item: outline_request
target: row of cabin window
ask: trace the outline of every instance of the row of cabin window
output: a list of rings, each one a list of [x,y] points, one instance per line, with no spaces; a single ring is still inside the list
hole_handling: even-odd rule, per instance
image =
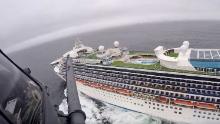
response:
[[[193,117],[196,117],[201,118],[199,117],[203,118],[215,120],[216,118],[216,120],[220,120],[219,118],[217,118],[205,116],[197,115],[199,116],[193,115]]]
[[[220,113],[217,114],[217,113],[204,112],[198,111],[195,110],[194,113],[205,114],[209,115],[213,115],[216,116],[216,115],[220,117]]]
[[[207,95],[214,96],[212,95],[219,96],[220,96],[220,92],[216,92],[211,90],[198,89],[192,88],[187,88],[186,90],[186,87],[180,87],[179,85],[177,86],[172,86],[168,85],[167,87],[167,84],[165,88],[173,89],[175,91],[185,91],[185,92],[187,91],[191,93],[192,91],[192,93],[194,92],[196,94]],[[122,80],[110,77],[105,77],[101,75],[99,76],[97,75],[95,76],[91,74],[85,74],[85,76],[95,77],[96,78],[103,79],[107,79],[111,81],[122,82],[128,83],[134,85],[132,84],[141,85],[142,83],[146,85],[146,84],[151,85],[161,86],[162,87],[160,84],[156,85],[158,84],[154,84],[142,82],[138,81],[138,82],[133,80],[129,81],[125,79],[126,80]],[[217,88],[216,86],[215,88]],[[219,87],[218,88],[219,90]]]
[[[120,76],[120,74],[129,74],[121,77],[123,77],[123,78],[142,79],[144,81],[143,79],[147,77],[152,79],[153,78],[157,79],[158,78],[164,80],[169,80],[183,82],[187,82],[195,84],[200,84],[213,85],[220,86],[220,83],[216,83],[204,81],[194,80],[187,80],[179,78],[169,77],[164,77],[153,75],[139,74],[138,72],[137,74],[129,73],[126,71],[127,72],[123,72],[115,71],[114,73],[114,70],[108,70],[109,71],[106,71],[110,73],[107,75],[111,75],[116,76],[116,75]],[[103,71],[99,72],[94,68],[89,68],[91,69],[95,69],[97,73],[101,74],[105,74],[102,72],[107,70],[102,70]],[[92,72],[95,70],[88,70],[88,68],[83,69],[86,70],[88,72]],[[140,77],[135,76],[138,75]],[[118,72],[119,74],[119,75],[117,74]],[[134,76],[132,76],[133,74]]]
[[[168,81],[160,81],[164,83],[160,83],[158,84],[172,85],[180,87],[189,87],[197,89],[200,88],[200,89],[213,90],[220,90],[220,86],[206,85],[197,84],[191,83],[182,82]],[[134,80],[125,79],[113,77],[101,75],[99,75],[88,73],[84,74],[83,71],[81,74],[83,75],[97,78],[102,79],[114,81],[117,81],[127,83],[140,85],[145,83],[144,81],[140,81]],[[156,83],[158,82],[154,80],[148,79],[147,81],[149,82]]]
[[[118,82],[116,83],[117,82],[112,83],[114,82],[102,81],[98,81],[98,82],[114,86],[121,86],[122,88],[126,88],[130,90],[139,91],[136,89],[142,89],[143,92],[145,89],[145,93],[149,93],[155,95],[161,95],[169,97],[173,97],[185,99],[198,101],[211,102],[220,103],[220,99],[207,97],[206,96],[202,96],[188,95],[183,94],[179,93],[174,93],[167,91],[156,90],[155,88],[155,90],[146,88],[142,88],[134,86],[130,86],[125,84],[119,84]],[[97,79],[95,79],[92,81],[97,81]]]

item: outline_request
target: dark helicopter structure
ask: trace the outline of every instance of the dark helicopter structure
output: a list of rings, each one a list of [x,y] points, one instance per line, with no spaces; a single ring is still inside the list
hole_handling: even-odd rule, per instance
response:
[[[67,93],[68,111],[68,115],[61,114],[60,112],[56,110],[54,106],[51,103],[50,99],[48,95],[46,86],[45,86],[30,75],[31,72],[29,68],[25,69],[22,69],[15,63],[4,53],[0,49],[0,124],[85,124],[86,115],[81,109],[81,107],[76,87],[75,80],[72,78],[73,70],[71,66],[69,66],[71,63],[71,59],[66,58],[66,81]]]

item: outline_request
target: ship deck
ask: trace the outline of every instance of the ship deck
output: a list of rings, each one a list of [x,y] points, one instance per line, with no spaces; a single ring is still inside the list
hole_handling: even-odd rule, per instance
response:
[[[177,69],[173,69],[167,68],[159,64],[161,63],[157,62],[148,65],[144,64],[138,63],[127,62],[120,59],[114,59],[116,60],[111,60],[113,61],[111,65],[113,67],[129,68],[134,69],[155,71],[166,72],[178,74],[181,73],[185,75],[192,75],[190,74],[200,75],[217,76],[217,73],[211,72],[195,71],[183,70]],[[141,56],[146,56],[151,59],[155,57],[155,54],[151,52],[139,51],[129,51],[129,55],[130,57]],[[92,53],[82,57],[81,59],[86,59],[97,60],[96,53]]]

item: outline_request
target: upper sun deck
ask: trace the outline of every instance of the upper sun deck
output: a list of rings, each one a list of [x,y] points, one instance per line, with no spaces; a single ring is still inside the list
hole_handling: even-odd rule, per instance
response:
[[[218,49],[194,49],[192,48],[188,49],[189,44],[188,42],[184,42],[182,47],[165,50],[161,49],[163,48],[162,46],[155,49],[156,51],[152,52],[140,51],[128,51],[128,49],[127,48],[119,47],[119,42],[115,41],[112,48],[107,48],[106,50],[104,46],[100,46],[97,48],[93,48],[86,46],[79,42],[76,43],[72,50],[64,54],[63,57],[70,55],[76,63],[92,64],[109,66],[118,67],[139,69],[159,71],[169,72],[184,73],[192,74],[207,75],[217,75],[217,73],[212,72],[208,72],[201,69],[199,71],[197,68],[193,70],[187,70],[176,68],[170,68],[163,65],[163,62],[170,63],[173,65],[172,63],[174,63],[180,61],[179,64],[180,64],[184,65],[183,61],[186,61],[190,67],[199,65],[200,66],[202,64],[196,62],[192,62],[192,60],[203,60],[201,59],[209,60],[213,59],[214,60],[220,60],[220,50]],[[165,58],[171,58],[168,60],[174,60],[172,61],[165,61],[159,56],[165,56]],[[185,58],[186,56],[187,54],[187,58]],[[178,66],[178,64],[174,66]]]

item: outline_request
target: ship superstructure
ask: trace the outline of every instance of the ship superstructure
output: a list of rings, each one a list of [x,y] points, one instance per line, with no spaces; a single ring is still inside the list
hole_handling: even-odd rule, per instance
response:
[[[194,72],[180,73],[161,70],[158,64],[159,63],[155,55],[151,54],[144,54],[139,51],[134,54],[129,54],[129,51],[125,48],[119,48],[119,42],[114,42],[114,48],[105,50],[103,46],[99,46],[99,49],[93,51],[89,48],[92,52],[88,53],[86,49],[78,57],[72,57],[74,72],[73,76],[76,80],[78,90],[83,93],[95,99],[118,106],[131,110],[147,114],[151,116],[157,117],[175,122],[194,124],[198,123],[203,124],[220,124],[220,77],[215,76],[192,74]],[[65,72],[66,68],[65,65],[66,58],[65,56],[53,62],[54,69],[57,74],[65,80]],[[76,48],[81,49],[82,47]]]

